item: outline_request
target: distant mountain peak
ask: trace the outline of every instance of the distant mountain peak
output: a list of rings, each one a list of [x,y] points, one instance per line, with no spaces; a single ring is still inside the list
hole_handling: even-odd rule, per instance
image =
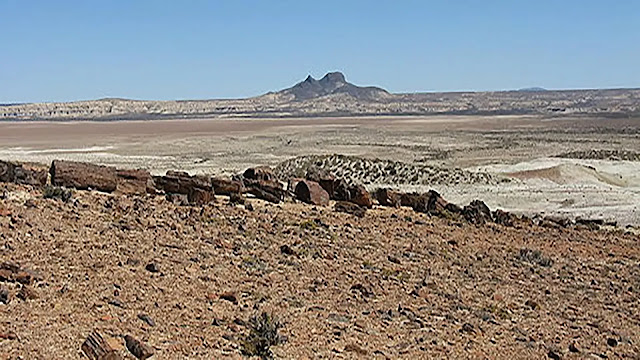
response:
[[[327,73],[319,80],[314,79],[310,74],[304,81],[298,83],[292,87],[279,91],[278,94],[287,95],[293,95],[295,100],[299,101],[312,99],[334,94],[346,94],[361,100],[373,100],[390,94],[382,88],[374,87],[361,87],[347,82],[343,73],[335,71]]]
[[[322,82],[338,84],[336,83],[342,83],[342,84],[346,83],[345,75],[340,72],[328,72],[320,81]]]

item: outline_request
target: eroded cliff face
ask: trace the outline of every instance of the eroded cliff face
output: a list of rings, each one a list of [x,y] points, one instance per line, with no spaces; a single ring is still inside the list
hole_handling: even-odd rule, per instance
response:
[[[0,120],[103,120],[146,119],[168,117],[224,117],[228,116],[241,117],[357,115],[422,115],[443,113],[458,114],[606,114],[614,115],[640,113],[640,89],[537,91],[475,92],[392,94],[381,88],[369,86],[363,87],[349,83],[341,72],[332,72],[317,80],[310,76],[292,87],[253,98],[229,100],[143,101],[120,99],[107,99],[61,103],[41,103],[0,105]]]

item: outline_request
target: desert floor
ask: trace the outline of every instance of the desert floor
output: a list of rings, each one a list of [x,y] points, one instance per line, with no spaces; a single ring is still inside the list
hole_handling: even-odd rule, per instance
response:
[[[640,119],[631,118],[617,119],[566,117],[547,118],[530,116],[425,116],[415,117],[302,118],[298,119],[219,119],[99,122],[0,122],[0,159],[47,163],[54,159],[68,159],[135,168],[146,168],[157,174],[170,169],[181,169],[194,173],[231,174],[254,165],[272,165],[300,155],[344,154],[370,159],[374,158],[396,160],[408,164],[418,164],[488,173],[517,179],[508,183],[490,184],[436,184],[419,186],[416,190],[434,188],[450,201],[464,203],[476,198],[484,199],[490,207],[525,213],[542,212],[548,215],[613,219],[622,224],[640,224],[640,160],[594,159],[588,156],[556,157],[567,152],[598,150],[626,151],[636,155],[640,153]],[[384,185],[407,188],[406,184],[392,183]]]

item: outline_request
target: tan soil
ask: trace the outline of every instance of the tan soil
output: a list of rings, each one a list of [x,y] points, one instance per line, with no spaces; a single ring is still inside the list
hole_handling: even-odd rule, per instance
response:
[[[277,358],[290,359],[319,358],[467,358],[542,359],[552,350],[570,360],[598,355],[610,358],[635,357],[640,350],[640,259],[639,236],[630,233],[537,227],[509,228],[497,225],[475,226],[434,218],[405,209],[374,208],[361,219],[325,208],[291,203],[273,205],[249,199],[255,210],[229,206],[225,197],[206,207],[176,207],[161,197],[126,197],[78,191],[71,203],[42,199],[38,190],[10,185],[7,198],[0,201],[0,247],[3,261],[12,261],[41,273],[45,279],[34,286],[39,298],[25,301],[15,298],[19,285],[2,283],[12,293],[9,305],[0,305],[0,332],[16,332],[17,340],[0,340],[0,358],[49,359],[81,359],[80,345],[95,328],[108,336],[132,335],[155,347],[157,359],[183,359],[240,358],[239,343],[246,331],[241,322],[262,311],[274,312],[285,324],[286,343],[272,348]],[[522,248],[537,250],[554,262],[548,267],[517,257]],[[157,325],[152,327],[137,318],[141,312],[150,315]],[[237,295],[238,305],[219,298],[225,291]],[[158,265],[159,273],[146,272],[145,265],[152,262]],[[282,254],[280,246],[289,245],[295,255]],[[574,342],[581,353],[572,353],[567,349]],[[615,348],[606,344],[608,338],[617,340]],[[117,298],[123,307],[108,304]]]

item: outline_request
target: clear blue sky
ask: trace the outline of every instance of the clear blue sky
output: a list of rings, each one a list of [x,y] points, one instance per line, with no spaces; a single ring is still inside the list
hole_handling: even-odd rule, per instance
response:
[[[342,70],[350,81],[362,85],[378,85],[395,92],[513,89],[534,86],[556,89],[579,88],[640,87],[640,0],[561,0],[393,1],[353,0],[231,1],[164,0],[56,1],[0,0],[0,103],[43,101],[63,101],[109,97],[148,99],[192,99],[246,97],[289,86],[311,74],[318,78],[328,71]]]

